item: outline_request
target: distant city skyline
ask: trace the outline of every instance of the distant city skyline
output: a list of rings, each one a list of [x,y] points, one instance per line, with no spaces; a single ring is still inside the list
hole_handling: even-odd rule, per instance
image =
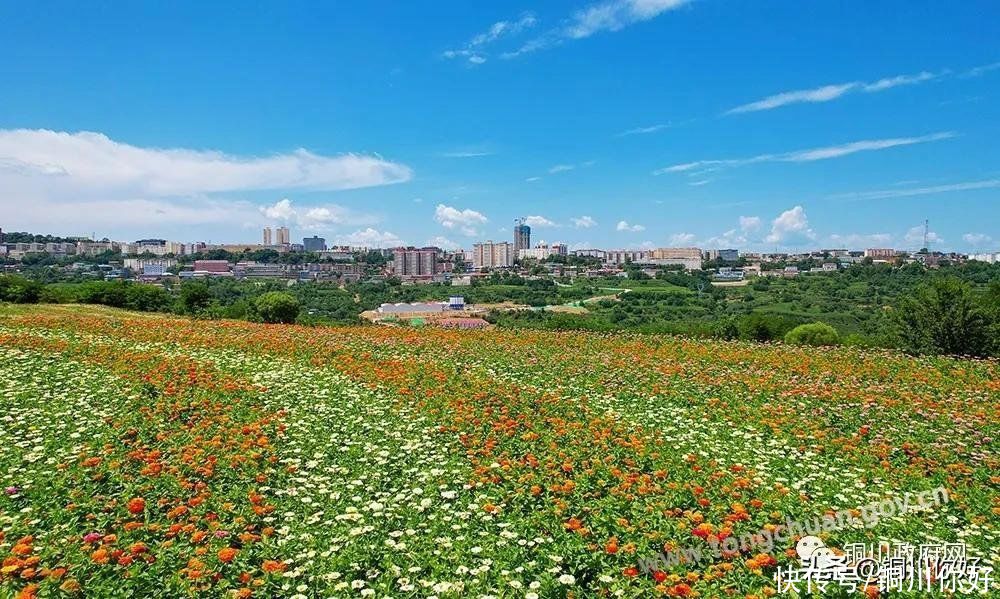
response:
[[[957,4],[931,0],[914,11],[910,2],[733,3],[716,0],[538,0],[529,5],[464,3],[330,6],[272,5],[261,15],[235,3],[66,6],[56,12],[24,3],[0,6],[0,50],[18,58],[0,67],[0,227],[7,231],[131,240],[160,237],[181,242],[261,243],[263,227],[287,227],[294,244],[316,235],[331,245],[470,248],[479,241],[514,241],[515,218],[531,227],[531,244],[563,242],[570,248],[625,249],[679,247],[793,252],[820,248],[893,248],[912,251],[923,246],[925,218],[932,250],[979,252],[1000,250],[1000,43],[995,30],[1000,4],[979,0]]]

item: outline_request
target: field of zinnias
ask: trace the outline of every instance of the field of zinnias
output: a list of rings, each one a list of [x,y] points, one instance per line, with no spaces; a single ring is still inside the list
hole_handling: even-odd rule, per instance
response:
[[[997,568],[1000,512],[1000,459],[997,442],[1000,363],[923,358],[848,349],[813,349],[634,335],[499,331],[470,332],[369,327],[329,329],[176,319],[78,307],[40,307],[28,309],[0,308],[0,596],[519,597],[771,596],[775,593],[774,568],[795,562],[792,541],[769,554],[734,551],[702,563],[677,565],[654,576],[636,569],[638,559],[658,552],[858,506],[906,492],[948,487],[951,501],[942,506],[824,535],[828,546],[885,540],[919,543],[965,541],[970,552]]]

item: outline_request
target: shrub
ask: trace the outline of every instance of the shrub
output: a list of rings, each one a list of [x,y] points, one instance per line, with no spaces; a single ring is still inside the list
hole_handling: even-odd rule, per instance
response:
[[[755,312],[743,317],[739,323],[740,335],[741,339],[763,342],[782,338],[795,324],[782,316]]]
[[[293,295],[283,292],[268,292],[257,298],[254,303],[255,312],[264,323],[294,323],[300,311],[300,303]]]
[[[824,346],[830,346],[839,344],[839,333],[831,326],[821,322],[817,322],[807,324],[799,325],[787,333],[784,338],[786,343],[797,345]]]
[[[902,299],[893,314],[898,343],[905,351],[916,354],[932,353],[939,354],[983,356],[989,355],[993,341],[990,315],[975,302],[969,285],[957,279],[948,277],[936,279],[918,288],[914,295]]]
[[[0,302],[23,303],[37,303],[41,294],[43,288],[41,284],[18,276],[0,276]]]

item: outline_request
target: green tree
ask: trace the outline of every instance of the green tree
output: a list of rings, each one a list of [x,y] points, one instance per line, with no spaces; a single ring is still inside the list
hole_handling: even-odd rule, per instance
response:
[[[815,323],[803,324],[796,327],[790,331],[785,335],[784,340],[787,344],[818,346],[830,346],[839,344],[839,335],[836,329],[826,323],[816,322]]]
[[[212,298],[211,292],[207,286],[201,283],[187,283],[182,286],[180,294],[183,311],[188,314],[196,314],[204,310],[209,304]]]
[[[0,302],[23,303],[37,303],[41,294],[43,288],[41,284],[18,276],[0,276]]]
[[[932,353],[939,354],[984,356],[990,353],[992,341],[990,333],[991,323],[988,314],[978,306],[967,283],[952,277],[940,277],[918,287],[912,296],[904,297],[899,301],[893,314],[896,337],[901,348],[908,352],[918,354]]]
[[[268,292],[257,298],[254,303],[255,311],[262,321],[266,323],[293,323],[298,316],[300,309],[299,301],[289,293],[281,292]]]

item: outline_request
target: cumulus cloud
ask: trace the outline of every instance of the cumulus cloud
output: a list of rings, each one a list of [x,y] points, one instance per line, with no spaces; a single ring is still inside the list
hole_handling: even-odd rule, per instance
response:
[[[778,243],[786,245],[795,245],[814,240],[816,236],[810,227],[804,209],[799,205],[785,211],[773,220],[770,232],[764,240],[769,243]]]
[[[525,217],[525,224],[534,227],[553,227],[557,226],[556,223],[548,219],[543,216],[535,215]]]
[[[643,225],[635,224],[630,224],[624,220],[620,220],[616,226],[616,230],[622,232],[640,232],[645,230],[645,227]]]
[[[924,226],[919,225],[911,228],[906,232],[903,239],[907,244],[923,246],[924,236]],[[935,231],[927,231],[927,242],[930,244],[939,243],[943,243],[944,239],[939,236]]]
[[[955,137],[954,132],[942,132],[922,136],[865,140],[830,146],[775,154],[763,154],[748,158],[734,159],[721,159],[701,160],[669,166],[653,171],[653,175],[691,171],[708,167],[713,168],[733,167],[770,162],[807,162],[837,158],[861,152],[882,150],[902,146],[925,143],[948,139]]]
[[[445,250],[451,251],[459,249],[460,245],[457,243],[443,236],[436,236],[427,240],[426,244],[427,246],[438,247]]]
[[[331,204],[301,208],[295,207],[292,201],[286,198],[271,205],[258,208],[260,212],[267,220],[295,226],[299,228],[314,231],[326,230],[336,225],[350,225],[373,224],[379,220],[376,216],[358,213],[341,205]]]
[[[750,232],[758,230],[761,226],[761,219],[757,216],[739,216],[739,224],[741,231]]]
[[[747,244],[747,237],[740,231],[736,229],[730,229],[721,235],[708,238],[698,245],[713,249],[728,249],[732,248],[737,249]]]
[[[669,240],[670,246],[685,246],[691,244],[696,238],[695,234],[689,233],[679,233],[671,235]]]
[[[473,236],[478,234],[478,227],[489,221],[482,213],[469,209],[460,209],[442,204],[437,204],[435,211],[435,220],[440,224],[446,228],[456,230],[467,236]]]
[[[597,225],[597,222],[592,217],[588,216],[582,216],[571,219],[575,228],[591,228]]]
[[[991,236],[981,233],[967,233],[963,235],[962,239],[967,243],[974,246],[982,246],[989,245],[993,241]]]
[[[334,245],[360,246],[372,248],[388,248],[402,246],[406,245],[404,241],[396,235],[388,231],[379,231],[370,227],[347,234],[339,236],[334,239]]]
[[[347,155],[326,157],[303,150],[265,157],[238,156],[217,151],[136,146],[113,140],[101,133],[18,129],[0,131],[0,187],[6,196],[19,200],[3,207],[5,221],[24,229],[72,231],[81,234],[102,230],[105,234],[134,235],[136,231],[171,231],[187,235],[209,233],[222,227],[253,229],[270,219],[295,225],[318,226],[323,223],[360,224],[375,222],[375,217],[355,213],[335,204],[324,204],[293,214],[291,202],[270,207],[272,217],[261,211],[258,204],[219,196],[243,192],[274,189],[310,191],[336,190],[390,184],[408,180],[412,175],[410,168],[375,156]],[[203,227],[200,233],[188,227]]]

